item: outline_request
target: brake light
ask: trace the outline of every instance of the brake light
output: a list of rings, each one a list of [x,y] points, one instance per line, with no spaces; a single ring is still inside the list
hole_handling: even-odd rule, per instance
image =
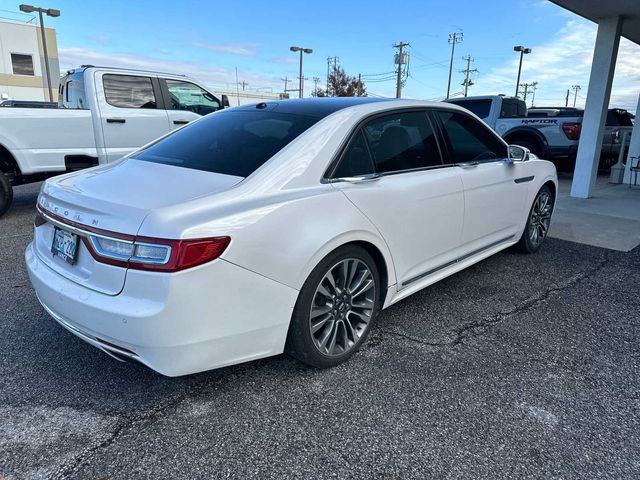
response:
[[[34,225],[35,227],[39,227],[45,224],[46,222],[46,220],[39,210],[36,210],[36,212],[34,220]]]
[[[570,140],[578,140],[580,136],[581,127],[581,123],[563,123],[562,128],[566,136]]]
[[[34,224],[38,226],[46,222],[45,214],[58,222],[69,225],[75,229],[86,247],[96,261],[120,267],[141,270],[169,272],[176,272],[204,264],[216,259],[224,252],[230,243],[230,237],[226,236],[192,239],[178,240],[133,236],[90,227],[62,218],[49,212],[41,212],[38,205]]]

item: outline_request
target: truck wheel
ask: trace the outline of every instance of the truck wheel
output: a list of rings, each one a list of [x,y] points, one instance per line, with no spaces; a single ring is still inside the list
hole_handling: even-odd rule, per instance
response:
[[[529,151],[540,158],[541,158],[542,154],[539,147],[537,143],[531,141],[529,140],[524,139],[520,140],[515,140],[512,142],[516,145],[518,145],[528,149]]]
[[[7,176],[0,172],[0,218],[8,210],[12,202],[13,198],[13,191],[12,186]]]

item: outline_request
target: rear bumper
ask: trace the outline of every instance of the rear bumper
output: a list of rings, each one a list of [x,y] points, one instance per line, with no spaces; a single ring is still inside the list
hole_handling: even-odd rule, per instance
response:
[[[61,276],[43,262],[29,244],[25,253],[28,272],[33,286],[42,305],[55,320],[68,330],[94,346],[117,356],[132,358],[165,375],[176,376],[188,374],[282,353],[292,311],[298,291],[221,259],[196,268],[173,274],[129,270],[123,292],[116,296],[106,295],[87,288]]]

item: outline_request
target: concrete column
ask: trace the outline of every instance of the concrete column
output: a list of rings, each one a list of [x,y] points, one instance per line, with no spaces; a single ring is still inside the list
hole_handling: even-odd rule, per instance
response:
[[[602,145],[602,135],[608,107],[618,50],[622,23],[622,17],[619,16],[600,20],[599,24],[594,52],[580,139],[571,191],[571,197],[589,198],[596,181],[597,171]]]
[[[630,170],[631,164],[631,157],[635,157],[640,156],[640,94],[638,100],[638,105],[636,111],[636,118],[634,126],[632,132],[631,140],[629,146],[629,152],[627,156],[623,183],[629,184],[631,180]],[[634,166],[636,165],[636,161],[634,161]]]

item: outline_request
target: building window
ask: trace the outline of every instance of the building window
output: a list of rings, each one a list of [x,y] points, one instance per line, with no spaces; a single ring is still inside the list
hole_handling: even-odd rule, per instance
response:
[[[34,72],[33,59],[31,55],[17,54],[12,53],[11,56],[12,66],[13,70],[13,74],[18,75],[23,75],[34,76]]]

